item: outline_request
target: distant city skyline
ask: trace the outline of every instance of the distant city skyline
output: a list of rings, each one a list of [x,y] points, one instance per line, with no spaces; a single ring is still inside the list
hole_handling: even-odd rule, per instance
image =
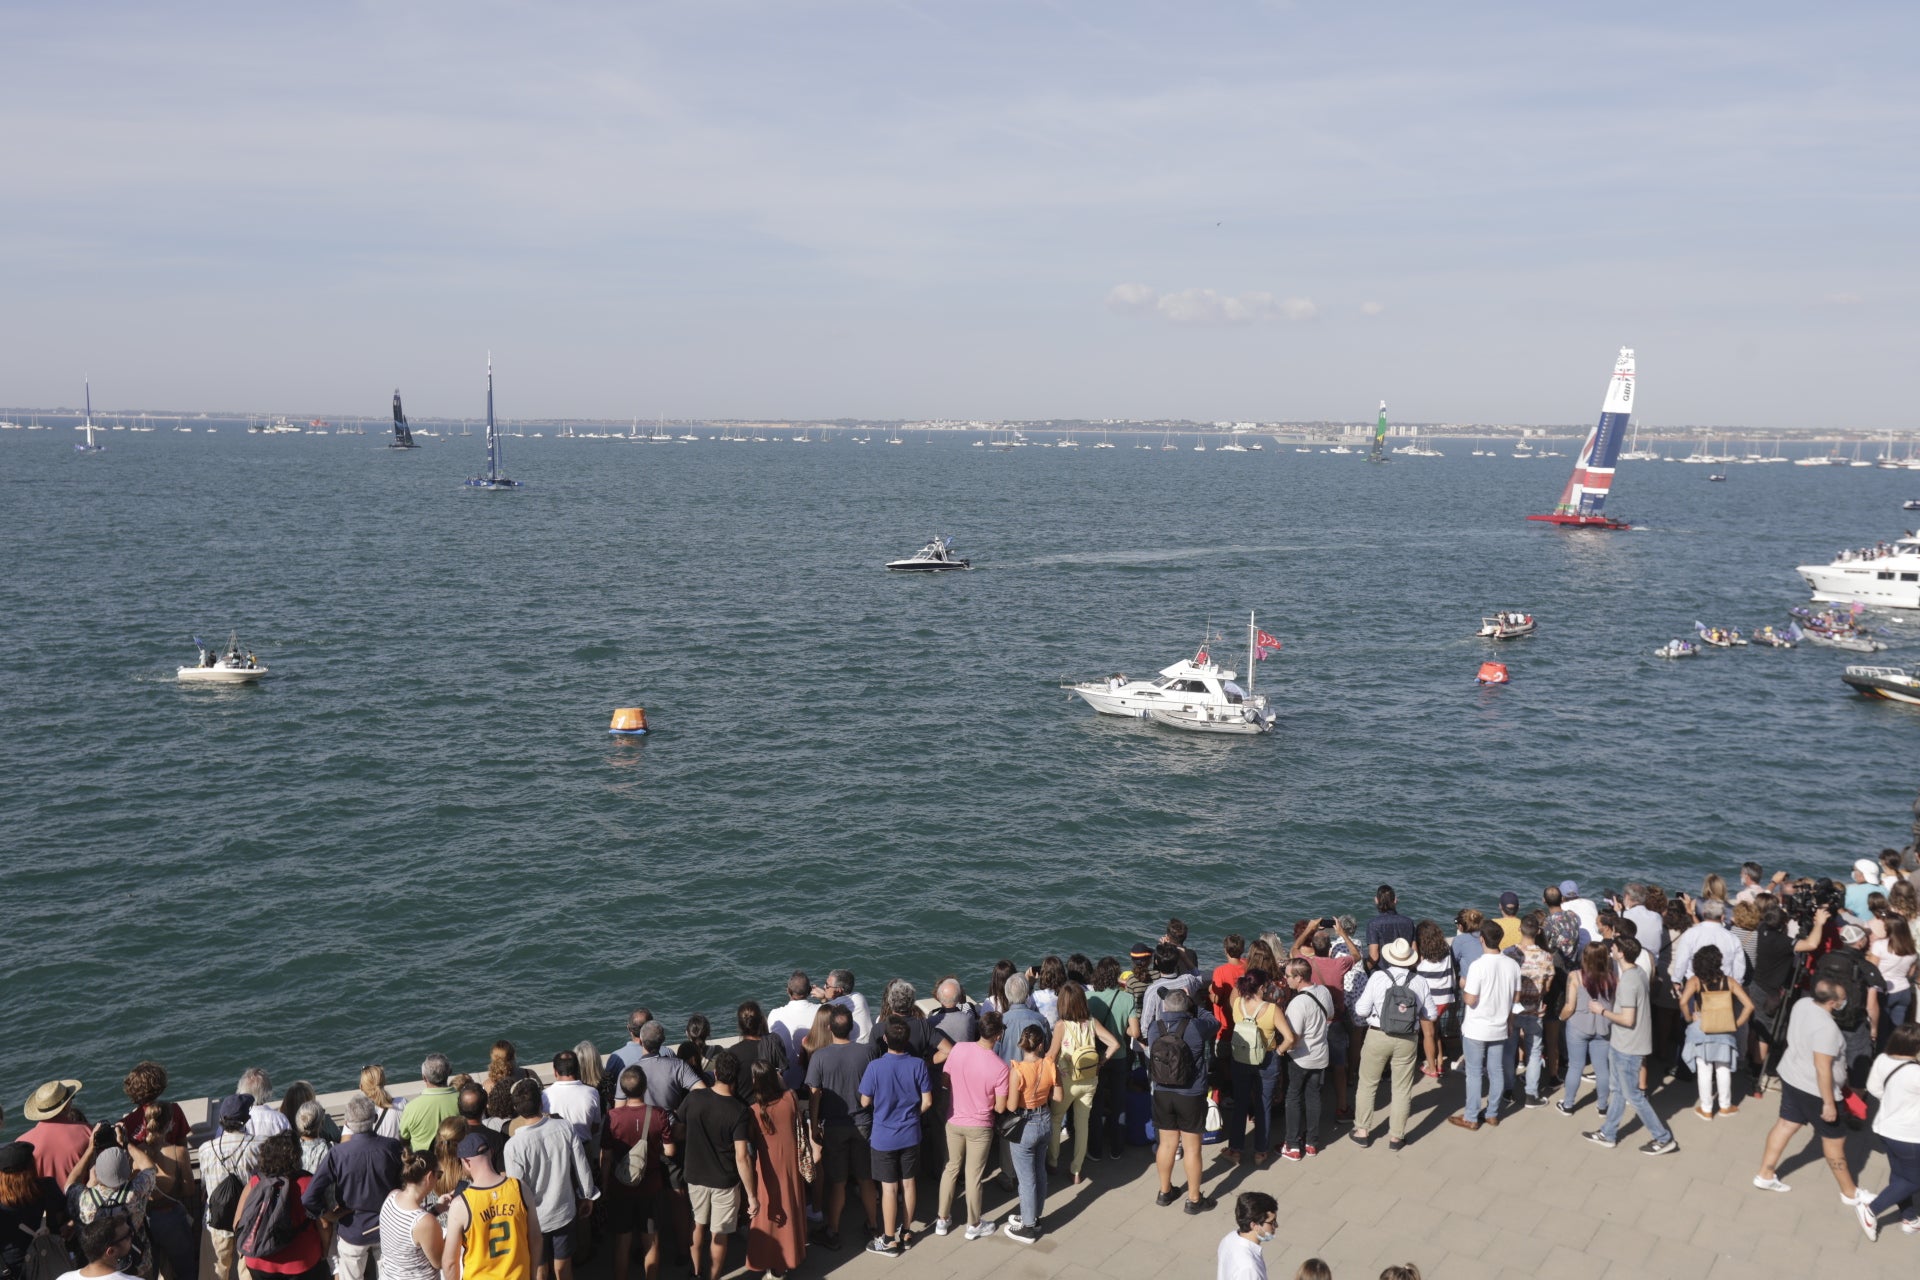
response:
[[[1918,269],[1912,247],[1920,89],[1910,69],[1920,16],[1912,6],[1561,9],[1514,4],[1315,10],[1276,0],[1231,5],[846,3],[838,6],[366,3],[298,7],[30,5],[0,11],[10,66],[0,150],[10,196],[0,207],[0,407],[73,403],[90,375],[97,415],[168,404],[382,418],[396,383],[419,418],[477,417],[490,349],[502,415],[516,419],[1153,419],[1362,422],[1384,396],[1396,421],[1578,425],[1594,420],[1616,348],[1637,349],[1643,423],[1747,431],[1904,430],[1913,419]]]

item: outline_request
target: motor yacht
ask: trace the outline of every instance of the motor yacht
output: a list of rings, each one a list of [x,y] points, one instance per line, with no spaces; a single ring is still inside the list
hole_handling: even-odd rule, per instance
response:
[[[887,570],[901,572],[936,572],[952,570],[966,570],[971,568],[970,561],[953,555],[951,548],[953,538],[936,536],[924,547],[909,557],[889,562],[885,566]]]
[[[1865,549],[1844,551],[1826,565],[1801,565],[1795,569],[1809,587],[1814,601],[1861,604],[1902,609],[1920,609],[1920,537],[1911,532],[1891,543]]]
[[[237,633],[232,633],[224,654],[195,638],[195,642],[200,652],[200,659],[195,665],[176,668],[179,680],[199,683],[240,684],[257,682],[270,670],[249,651],[242,651],[237,643]]]
[[[1161,670],[1153,680],[1135,680],[1123,674],[1062,686],[1102,714],[1140,719],[1190,731],[1248,735],[1272,732],[1278,719],[1265,696],[1256,696],[1236,682],[1236,673],[1216,663],[1204,644],[1192,659],[1183,659]],[[1256,662],[1278,647],[1278,642],[1259,630],[1249,618],[1249,659]]]

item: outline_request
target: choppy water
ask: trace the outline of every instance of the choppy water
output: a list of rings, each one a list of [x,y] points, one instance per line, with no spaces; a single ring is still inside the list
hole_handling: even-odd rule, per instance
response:
[[[97,1076],[101,1093],[143,1052],[169,1063],[180,1091],[221,1092],[248,1062],[338,1088],[363,1061],[386,1060],[402,1078],[429,1047],[471,1063],[501,1034],[540,1056],[587,1034],[609,1048],[635,1002],[672,1017],[775,994],[788,967],[852,966],[870,990],[890,975],[983,977],[993,958],[1119,951],[1179,912],[1204,940],[1366,901],[1384,878],[1413,913],[1437,914],[1572,875],[1603,887],[1642,873],[1685,884],[1745,857],[1832,869],[1905,833],[1916,710],[1858,700],[1836,678],[1845,654],[1752,649],[1670,664],[1648,655],[1695,620],[1750,627],[1805,599],[1791,566],[1898,530],[1920,475],[1747,466],[1713,486],[1698,466],[1626,465],[1615,505],[1649,527],[1626,535],[1567,534],[1520,520],[1552,503],[1568,462],[1450,457],[1379,466],[1323,455],[969,449],[963,436],[889,447],[511,441],[509,463],[529,488],[497,496],[463,490],[478,438],[391,453],[375,438],[223,435],[114,434],[104,457],[74,455],[67,431],[0,436],[0,528],[12,558],[0,594],[12,636],[0,659],[0,825],[12,951],[0,997],[0,1096],[16,1099],[49,1075]],[[1191,650],[1207,620],[1238,638],[1250,607],[1287,647],[1257,673],[1284,716],[1272,740],[1218,740],[1095,715],[1055,687],[1064,679],[1156,668]],[[181,688],[172,668],[234,626],[275,671],[257,690]],[[1503,605],[1537,612],[1541,634],[1502,648],[1515,683],[1475,688],[1480,612]],[[954,534],[979,569],[927,580],[879,571],[936,531]],[[611,708],[643,703],[659,732],[640,742],[606,735]]]

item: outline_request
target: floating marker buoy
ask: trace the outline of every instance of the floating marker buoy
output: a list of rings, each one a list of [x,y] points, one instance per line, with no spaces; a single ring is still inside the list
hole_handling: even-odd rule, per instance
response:
[[[617,708],[613,714],[609,733],[620,735],[636,736],[646,734],[648,730],[644,708],[637,707]]]
[[[1508,668],[1502,663],[1489,661],[1481,663],[1475,682],[1483,685],[1494,684],[1504,684],[1509,682]]]

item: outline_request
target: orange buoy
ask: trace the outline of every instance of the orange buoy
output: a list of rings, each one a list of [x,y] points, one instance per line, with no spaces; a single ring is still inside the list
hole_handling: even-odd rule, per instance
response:
[[[610,728],[611,733],[629,735],[642,735],[648,733],[648,728],[644,709],[639,707],[625,707],[614,710]]]
[[[1475,682],[1482,684],[1502,684],[1510,682],[1507,666],[1502,663],[1489,661],[1481,663]]]

